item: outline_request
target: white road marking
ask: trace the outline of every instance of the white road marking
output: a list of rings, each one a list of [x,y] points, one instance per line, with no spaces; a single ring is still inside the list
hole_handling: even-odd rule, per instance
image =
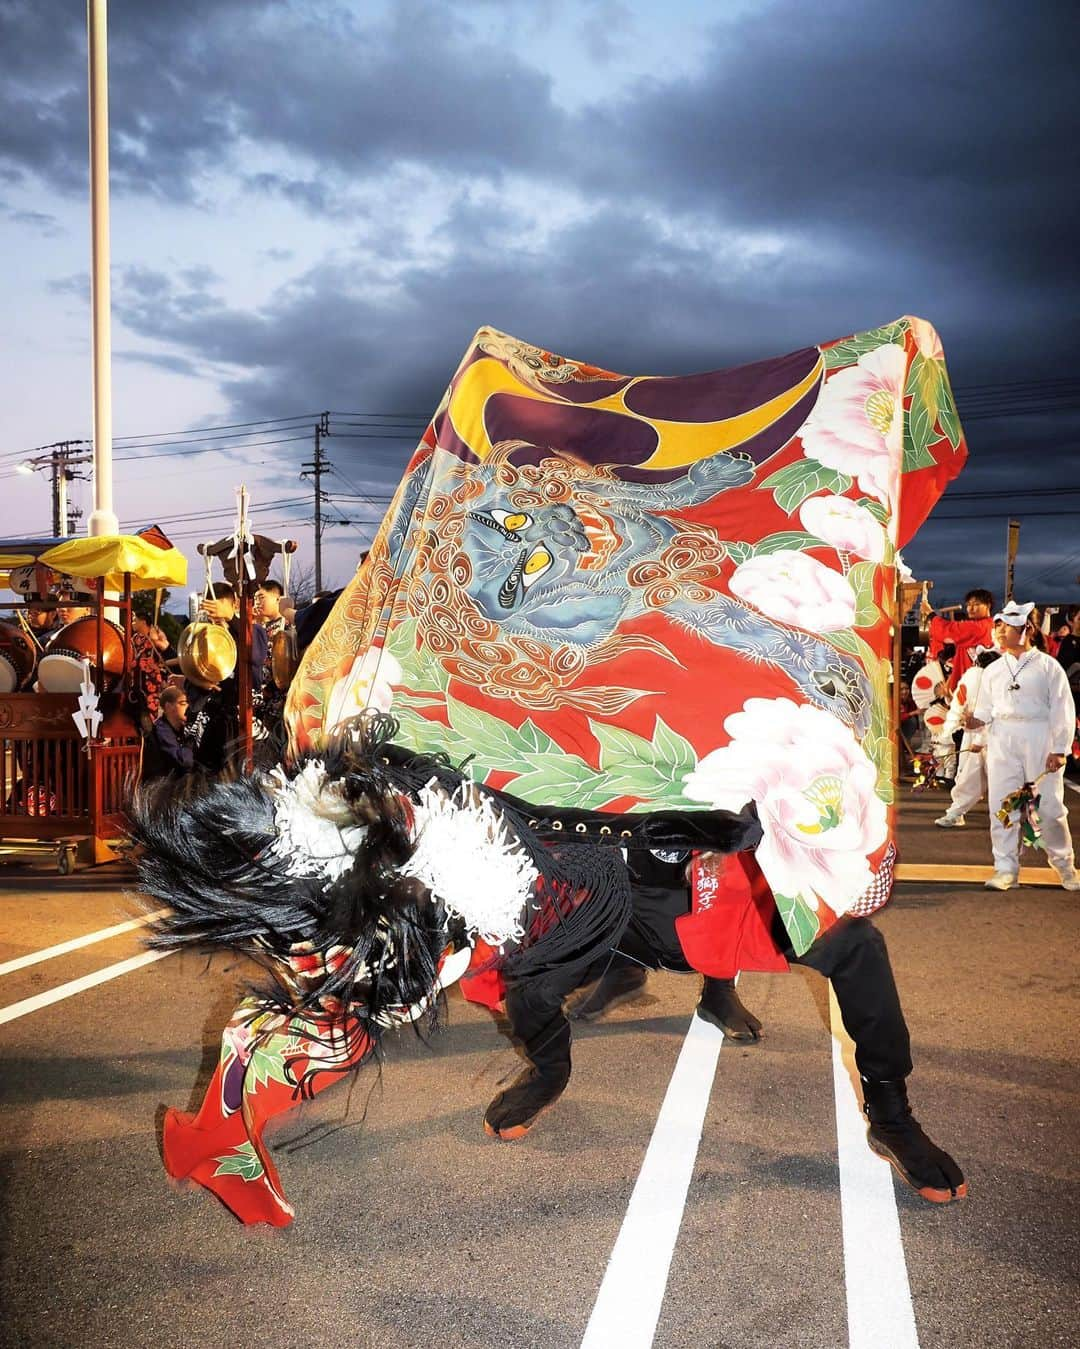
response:
[[[885,1344],[891,1349],[918,1349],[918,1339],[902,1242],[891,1166],[873,1153],[867,1145],[865,1121],[859,1106],[853,1045],[842,1024],[835,997],[830,984],[833,1074],[836,1113],[845,1276],[850,1349],[876,1349]]]
[[[1080,784],[1074,782],[1066,778],[1065,781],[1065,786],[1075,791],[1080,792]]]
[[[146,951],[127,959],[18,1002],[0,1010],[0,1026],[57,1002],[68,998],[170,955],[173,951]]]
[[[724,1033],[695,1015],[681,1050],[582,1342],[582,1349],[645,1349],[652,1345],[668,1279],[670,1264],[682,1219],[687,1191],[693,1172]]]
[[[166,914],[169,910],[163,909],[140,918],[131,920],[42,949],[0,964],[0,975],[4,975],[43,961],[54,958],[141,927]]]

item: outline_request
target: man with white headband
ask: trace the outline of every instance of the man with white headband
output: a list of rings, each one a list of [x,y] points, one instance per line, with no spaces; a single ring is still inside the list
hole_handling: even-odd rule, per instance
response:
[[[969,730],[987,729],[987,770],[991,836],[995,870],[986,887],[1005,891],[1018,885],[1020,831],[1015,822],[1004,824],[995,814],[1003,801],[1026,784],[1037,784],[1043,840],[1049,860],[1066,890],[1080,891],[1064,798],[1063,769],[1072,746],[1074,727],[1073,704],[1065,672],[1056,660],[1031,646],[1033,604],[1010,603],[994,618],[999,624],[1002,658],[985,672],[974,709],[964,721]]]

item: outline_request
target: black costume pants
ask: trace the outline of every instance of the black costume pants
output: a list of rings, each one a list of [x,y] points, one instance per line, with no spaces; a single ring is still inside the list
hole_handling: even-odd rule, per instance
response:
[[[845,1028],[855,1044],[855,1062],[862,1077],[877,1081],[903,1079],[912,1071],[909,1034],[900,1003],[884,938],[868,918],[842,918],[799,957],[788,951],[788,959],[816,970],[831,981]]]
[[[911,1073],[910,1041],[883,936],[867,918],[842,918],[800,957],[789,948],[785,952],[789,960],[815,969],[831,981],[845,1028],[854,1042],[856,1064],[862,1077],[877,1081],[902,1079]],[[574,989],[602,974],[610,961],[571,963],[545,975],[509,984],[505,1004],[511,1031],[528,1059],[545,1077],[569,1076],[571,1029],[561,1004]],[[686,889],[648,883],[639,873],[634,892],[634,917],[612,955],[614,961],[630,959],[650,967],[690,971],[678,945],[672,917],[688,910]]]

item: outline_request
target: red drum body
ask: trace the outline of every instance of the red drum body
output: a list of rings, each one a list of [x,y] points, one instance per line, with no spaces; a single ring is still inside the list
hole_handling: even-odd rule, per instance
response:
[[[19,625],[0,621],[0,694],[13,693],[28,687],[32,680],[37,661],[37,652],[33,641]]]
[[[63,627],[50,642],[38,665],[38,682],[43,691],[55,693],[79,692],[83,681],[84,662],[89,662],[92,672],[97,666],[97,617],[85,616]],[[103,637],[101,683],[105,691],[114,688],[123,676],[125,665],[124,633],[116,624],[105,620]]]

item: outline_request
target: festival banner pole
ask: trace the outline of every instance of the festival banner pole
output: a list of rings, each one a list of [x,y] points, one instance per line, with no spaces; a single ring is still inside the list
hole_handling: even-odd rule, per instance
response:
[[[109,229],[109,143],[107,32],[107,0],[87,0],[89,83],[89,117],[92,261],[91,272],[93,417],[94,423],[93,457],[94,508],[87,525],[89,536],[119,533],[119,521],[113,510],[112,473],[111,338],[110,240]]]

